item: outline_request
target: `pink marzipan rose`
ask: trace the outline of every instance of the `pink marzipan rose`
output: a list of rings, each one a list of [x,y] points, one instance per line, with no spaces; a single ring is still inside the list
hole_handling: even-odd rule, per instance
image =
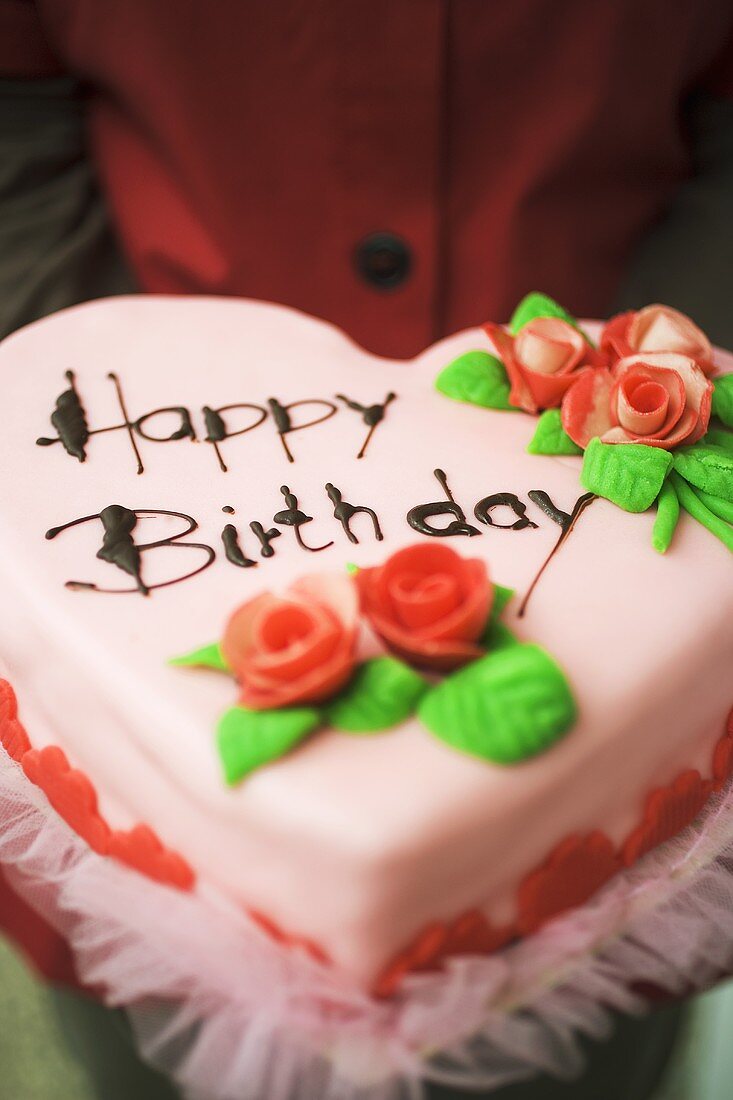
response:
[[[511,386],[509,400],[512,405],[532,414],[545,409],[559,407],[565,394],[581,372],[589,368],[603,365],[604,360],[588,343],[579,331],[561,318],[539,317],[525,324],[517,335],[513,336],[500,325],[489,323],[483,326],[506,370]]]
[[[355,667],[358,612],[358,596],[352,579],[334,574],[303,579],[293,584],[283,598],[266,592],[242,605],[229,620],[221,644],[223,656],[241,685],[240,702],[247,707],[260,710],[321,702],[332,696],[346,684]]]
[[[669,450],[694,443],[706,433],[711,413],[712,385],[695,361],[680,354],[668,352],[634,355],[620,360],[611,371],[604,369],[586,373],[568,391],[562,405],[562,420],[565,431],[580,447],[586,448],[592,438],[599,437],[603,443],[637,442]]]
[[[636,353],[676,352],[693,359],[706,375],[714,374],[715,369],[711,344],[705,334],[684,313],[663,305],[655,304],[638,311],[631,311],[617,315],[605,325],[599,347],[614,359],[625,358]]]

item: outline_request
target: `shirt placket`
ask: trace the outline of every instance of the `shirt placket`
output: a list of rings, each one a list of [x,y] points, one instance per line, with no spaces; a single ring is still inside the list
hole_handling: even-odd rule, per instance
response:
[[[329,114],[333,137],[332,164],[335,312],[347,319],[348,332],[367,347],[378,343],[382,351],[398,357],[414,355],[434,339],[440,313],[440,232],[444,112],[443,99],[445,38],[447,0],[367,0],[333,6]]]

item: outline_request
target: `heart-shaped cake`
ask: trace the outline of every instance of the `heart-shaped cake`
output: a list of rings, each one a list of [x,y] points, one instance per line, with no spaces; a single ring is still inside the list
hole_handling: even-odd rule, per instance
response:
[[[617,323],[596,349],[600,325],[566,340],[557,317],[518,318],[513,335],[492,326],[457,334],[408,363],[373,358],[328,325],[280,307],[247,301],[132,297],[78,306],[8,338],[0,351],[3,408],[0,433],[0,737],[59,813],[98,851],[178,889],[216,889],[244,907],[276,935],[326,957],[360,983],[389,994],[405,971],[433,965],[449,954],[492,950],[584,900],[617,871],[687,824],[729,772],[732,742],[725,725],[733,700],[733,572],[726,542],[733,511],[733,477],[725,427],[733,402],[725,377],[733,362],[724,352],[704,357],[689,332],[665,315]]]

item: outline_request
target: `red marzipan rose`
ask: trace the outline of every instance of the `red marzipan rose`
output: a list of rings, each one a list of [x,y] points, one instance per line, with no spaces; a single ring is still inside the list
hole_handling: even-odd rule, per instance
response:
[[[453,669],[483,654],[483,649],[477,644],[487,621],[493,600],[493,590],[484,561],[464,558],[448,547],[428,544],[415,544],[395,553],[382,566],[360,570],[356,578],[364,613],[376,633],[388,648],[413,665],[444,671]]]
[[[712,348],[708,338],[685,314],[666,306],[655,304],[638,311],[630,311],[615,316],[604,326],[599,347],[614,360],[640,353],[675,352],[693,359],[707,376],[715,372]]]
[[[589,367],[603,366],[604,360],[588,343],[579,331],[561,319],[540,317],[528,322],[515,337],[499,325],[490,323],[483,326],[506,370],[511,384],[509,400],[511,404],[533,415],[544,409],[559,407],[566,392],[582,371]]]
[[[565,431],[580,446],[585,448],[593,437],[599,437],[605,443],[637,442],[669,450],[682,445],[692,445],[706,433],[711,413],[712,384],[692,359],[676,353],[645,353],[620,360],[612,370],[602,369],[587,373],[574,383],[563,401],[562,420]]]
[[[246,707],[258,710],[278,708],[290,705],[319,703],[332,696],[345,685],[354,670],[358,611],[358,598],[353,581],[347,576],[334,574],[305,578],[292,585],[283,598],[266,592],[241,606],[228,621],[221,645],[223,655],[241,685],[240,703]]]

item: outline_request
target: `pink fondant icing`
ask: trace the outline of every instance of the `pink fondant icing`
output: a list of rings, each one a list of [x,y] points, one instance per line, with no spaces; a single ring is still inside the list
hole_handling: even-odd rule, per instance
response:
[[[653,514],[632,516],[601,500],[587,511],[544,575],[521,621],[511,603],[503,617],[519,635],[546,645],[572,682],[581,711],[577,727],[547,754],[508,769],[454,753],[413,720],[384,735],[353,737],[325,730],[233,790],[222,783],[213,737],[217,716],[231,704],[231,681],[214,673],[168,668],[167,658],[220,636],[230,610],[266,588],[281,590],[298,575],[355,564],[372,567],[417,537],[404,521],[408,508],[443,496],[431,472],[440,466],[470,523],[476,501],[492,492],[514,492],[538,526],[517,532],[485,527],[479,537],[449,543],[488,563],[492,579],[524,594],[560,531],[526,496],[540,488],[567,512],[581,493],[578,459],[526,455],[536,421],[521,413],[494,413],[450,402],[432,389],[435,375],[453,356],[489,344],[479,329],[456,335],[407,364],[369,357],[331,327],[279,307],[236,301],[129,298],[72,309],[16,334],[0,350],[4,409],[0,432],[0,656],[19,695],[34,747],[58,745],[95,786],[101,815],[123,830],[144,821],[165,845],[189,861],[203,890],[208,883],[309,941],[326,945],[334,962],[359,981],[370,984],[399,949],[427,927],[479,907],[496,929],[514,922],[517,885],[566,837],[602,831],[617,848],[641,818],[649,792],[691,768],[705,773],[729,707],[733,638],[733,581],[727,549],[683,516],[672,548],[663,560],[649,546]],[[140,595],[107,595],[63,588],[68,579],[126,588],[124,575],[94,556],[101,545],[101,524],[82,524],[47,542],[44,531],[112,505],[188,513],[200,525],[192,539],[217,549],[216,563],[189,581]],[[83,465],[56,446],[36,447],[71,368],[93,429],[121,422],[109,371],[118,373],[132,419],[158,407],[190,406],[199,441],[139,442],[146,472],[138,476],[125,431],[91,436]],[[311,399],[335,402],[340,411],[317,426],[290,434],[291,465],[269,416],[259,428],[221,444],[230,472],[222,473],[202,425],[202,405],[264,404],[270,396],[284,404]],[[287,484],[314,521],[304,530],[310,546],[331,545],[316,555],[301,550],[288,529],[273,543],[274,558],[261,559],[248,522],[258,520],[267,528],[283,505],[280,486]],[[377,544],[367,515],[353,518],[359,545],[349,543],[323,490],[333,482],[350,502],[376,509],[386,539]],[[147,555],[146,580],[155,584],[201,564],[202,553],[172,548]],[[398,394],[360,460],[366,430],[358,415],[334,399],[338,392],[367,405]],[[224,559],[220,537],[225,521],[235,523],[255,568],[240,570]],[[148,543],[179,532],[182,520],[150,515],[139,521]],[[170,434],[179,421],[169,412],[147,422],[149,434]],[[313,419],[319,410],[300,408],[292,416]]]

